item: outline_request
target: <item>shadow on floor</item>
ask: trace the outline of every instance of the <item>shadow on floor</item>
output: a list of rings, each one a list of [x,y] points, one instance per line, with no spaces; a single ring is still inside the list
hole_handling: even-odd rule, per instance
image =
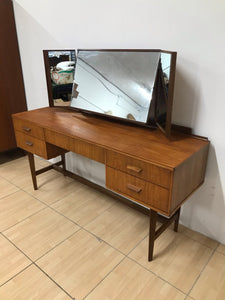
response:
[[[0,155],[0,164],[2,164],[19,158],[26,155],[24,151],[18,148],[4,152],[1,152]]]

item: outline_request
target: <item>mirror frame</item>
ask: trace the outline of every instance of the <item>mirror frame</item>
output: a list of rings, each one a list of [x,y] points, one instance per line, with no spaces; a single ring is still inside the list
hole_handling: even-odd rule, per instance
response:
[[[60,51],[58,52],[74,51],[75,55],[75,59],[76,57],[76,50],[74,49],[53,49],[48,50],[43,50],[43,54],[44,60],[45,70],[47,86],[48,95],[49,105],[51,107],[69,107],[67,106],[61,106],[59,105],[55,106],[54,103],[52,89],[51,79],[50,72],[49,58],[48,53],[56,51],[54,52]],[[75,60],[75,65],[76,63],[76,58]],[[72,93],[72,90],[71,91]]]
[[[172,123],[171,125],[172,119],[172,112],[173,102],[174,92],[175,80],[176,66],[177,52],[170,51],[160,50],[162,54],[163,53],[171,54],[170,71],[169,82],[168,95],[166,99],[165,98],[167,108],[166,115],[166,119],[165,128],[163,128],[160,124],[156,122],[156,124],[169,138],[171,135],[171,131]],[[164,79],[163,82],[164,84]]]

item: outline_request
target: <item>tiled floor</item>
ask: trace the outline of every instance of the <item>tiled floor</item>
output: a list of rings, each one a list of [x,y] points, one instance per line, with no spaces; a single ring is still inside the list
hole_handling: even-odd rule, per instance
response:
[[[153,262],[147,262],[148,229],[149,223],[148,217],[89,187],[83,185],[54,171],[49,172],[38,176],[38,182],[39,190],[33,191],[32,184],[26,156],[18,159],[0,165],[0,300],[22,299],[26,300],[35,299],[88,299],[103,300],[114,299],[121,300],[172,299],[221,300],[225,299],[225,246],[180,225],[178,234],[169,229],[156,240]],[[36,158],[37,167],[45,166],[46,162]]]

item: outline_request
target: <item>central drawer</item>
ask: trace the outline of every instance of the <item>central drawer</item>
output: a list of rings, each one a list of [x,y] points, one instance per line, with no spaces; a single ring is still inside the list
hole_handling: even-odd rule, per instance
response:
[[[106,187],[112,190],[130,198],[143,204],[144,205],[162,212],[167,214],[169,205],[169,190],[133,176],[106,166]]]
[[[153,183],[163,187],[170,188],[171,180],[171,173],[173,173],[169,170],[152,164],[138,159],[112,151],[108,150],[106,156],[106,164],[111,167],[117,169],[134,176],[144,180],[149,181]]]
[[[103,148],[85,141],[73,137],[73,138],[57,132],[52,131],[48,129],[45,129],[45,134],[46,142],[56,145],[65,149],[86,157],[93,160],[97,161],[101,163],[105,163],[105,151]]]

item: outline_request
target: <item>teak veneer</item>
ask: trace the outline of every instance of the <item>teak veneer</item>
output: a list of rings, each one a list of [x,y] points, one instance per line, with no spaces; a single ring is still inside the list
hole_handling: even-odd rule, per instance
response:
[[[28,152],[29,159],[34,188],[37,189],[36,175],[48,170],[52,166],[36,171],[32,154],[36,154],[46,159],[62,155],[62,160],[56,165],[62,165],[65,171],[65,152],[71,151],[97,161],[106,165],[106,187],[150,209],[149,259],[152,260],[153,254],[154,240],[168,227],[171,222],[175,221],[174,231],[177,231],[180,211],[180,207],[190,194],[202,184],[204,180],[209,144],[208,140],[179,132],[173,132],[170,140],[158,129],[152,130],[102,119],[89,115],[84,115],[80,113],[60,108],[47,107],[31,111],[14,114],[13,118],[17,145]],[[157,212],[167,216],[167,221],[156,231]]]

